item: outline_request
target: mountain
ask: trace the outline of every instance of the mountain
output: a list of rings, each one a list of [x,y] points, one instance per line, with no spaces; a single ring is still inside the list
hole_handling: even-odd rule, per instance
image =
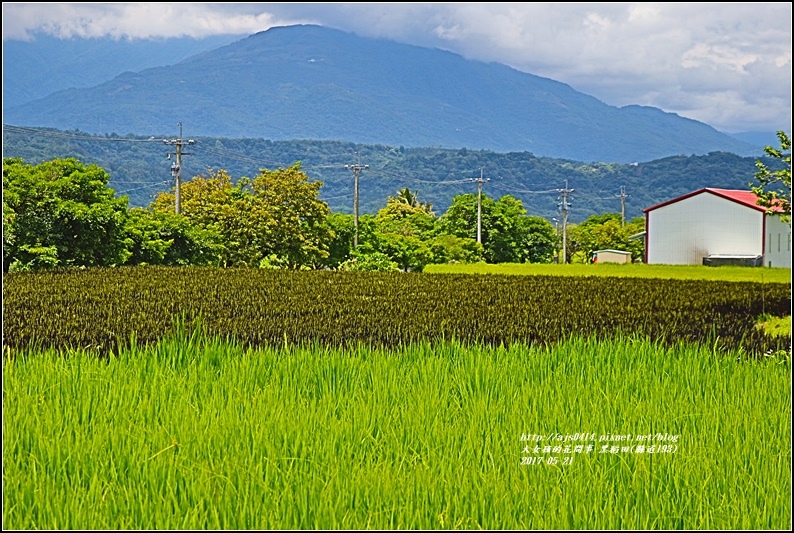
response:
[[[762,148],[767,146],[771,146],[775,148],[780,148],[780,141],[775,132],[765,132],[753,131],[751,132],[742,132],[730,134],[733,138]]]
[[[762,152],[758,147],[726,135],[705,124],[654,108],[638,106],[614,107],[553,80],[518,71],[502,64],[471,61],[449,52],[368,38],[312,24],[272,28],[219,48],[199,53],[172,65],[127,72],[93,87],[68,89],[4,110],[4,123],[101,133],[173,136],[181,121],[188,136],[330,140],[412,147],[464,148],[502,152],[529,152],[535,155],[584,161],[632,163],[676,155],[692,155],[720,151],[755,157]]]
[[[45,35],[37,35],[32,41],[17,41],[9,40],[3,42],[3,108],[9,108],[42,98],[54,92],[71,88],[88,88],[107,81],[126,71],[137,71],[149,68],[174,64],[198,53],[214,49],[245,37],[244,35],[216,35],[200,39],[188,38],[118,40],[110,38],[75,39],[60,39]]]

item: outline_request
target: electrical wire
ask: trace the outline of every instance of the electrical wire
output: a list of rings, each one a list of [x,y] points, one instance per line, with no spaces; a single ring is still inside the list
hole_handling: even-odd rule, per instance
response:
[[[134,142],[150,143],[157,142],[161,143],[163,139],[136,139],[112,138],[93,136],[74,135],[61,132],[53,132],[35,128],[14,126],[3,124],[4,133],[6,132],[33,135],[38,135],[47,137],[64,138],[76,140],[103,142]]]

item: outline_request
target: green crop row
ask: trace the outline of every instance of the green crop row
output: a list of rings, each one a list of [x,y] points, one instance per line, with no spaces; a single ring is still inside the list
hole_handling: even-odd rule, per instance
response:
[[[132,341],[151,344],[171,332],[178,321],[190,326],[199,320],[206,334],[231,339],[248,346],[270,346],[288,343],[317,343],[334,346],[364,343],[374,346],[393,346],[415,341],[443,339],[496,345],[504,343],[552,344],[571,337],[592,336],[604,338],[620,333],[637,334],[665,342],[714,342],[755,351],[778,349],[789,344],[787,339],[771,339],[753,326],[759,315],[790,315],[791,293],[788,284],[659,279],[537,276],[430,275],[418,273],[397,273],[231,269],[200,267],[126,267],[49,272],[7,274],[3,286],[4,344],[13,350],[35,347],[94,347],[107,351]]]
[[[789,530],[791,523],[791,367],[772,357],[754,360],[732,351],[715,354],[710,346],[664,347],[631,337],[609,340],[573,339],[549,348],[513,344],[509,347],[465,346],[459,343],[427,342],[384,350],[308,347],[250,349],[192,334],[189,339],[167,339],[144,349],[124,349],[106,362],[84,352],[43,351],[6,359],[3,366],[3,527],[12,530],[153,530],[390,529],[413,530]]]

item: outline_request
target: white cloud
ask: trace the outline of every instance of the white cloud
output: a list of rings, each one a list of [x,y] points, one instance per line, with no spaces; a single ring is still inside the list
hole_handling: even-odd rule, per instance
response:
[[[475,60],[500,62],[522,71],[558,80],[612,105],[649,105],[705,122],[723,131],[791,129],[791,3],[377,3],[189,4],[167,3],[52,4],[3,3],[3,39],[26,39],[41,31],[64,38],[108,36],[119,39],[254,33],[275,26],[302,23],[316,23],[372,37],[382,37],[416,45],[443,48]]]
[[[302,22],[288,18],[278,19],[266,11],[251,13],[239,13],[224,9],[224,4],[136,3],[35,4],[3,3],[3,39],[29,40],[39,32],[63,38],[82,38],[111,37],[117,39],[141,39],[171,37],[201,37],[217,34],[249,34],[265,30],[276,25],[284,25]]]

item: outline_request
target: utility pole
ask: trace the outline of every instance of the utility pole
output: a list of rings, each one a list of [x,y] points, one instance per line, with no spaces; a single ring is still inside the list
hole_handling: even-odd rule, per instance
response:
[[[625,186],[621,186],[621,191],[620,195],[615,196],[621,198],[621,216],[622,226],[625,226],[625,201],[628,196],[631,196],[625,193]]]
[[[167,153],[169,161],[172,155],[175,155],[175,161],[172,165],[171,169],[172,175],[175,179],[175,214],[181,214],[181,173],[182,169],[181,160],[182,155],[194,155],[191,153],[181,151],[185,145],[192,145],[195,141],[191,139],[186,141],[182,140],[182,122],[179,122],[180,133],[178,139],[163,140],[164,144],[176,146],[176,151]]]
[[[368,169],[368,165],[360,165],[360,152],[355,152],[358,159],[357,164],[345,165],[345,168],[353,171],[354,175],[354,225],[355,229],[354,238],[354,248],[358,247],[358,239],[359,231],[358,227],[359,205],[359,175],[362,170]]]
[[[478,193],[477,216],[477,242],[481,244],[482,242],[481,236],[482,224],[482,215],[481,211],[482,197],[482,187],[484,182],[490,181],[490,178],[483,178],[483,170],[481,167],[481,174],[480,178],[471,178],[471,181],[474,181],[478,183]]]
[[[563,241],[563,264],[567,264],[567,221],[568,211],[570,204],[568,201],[569,197],[574,191],[574,189],[568,189],[568,180],[565,180],[565,189],[557,189],[557,192],[560,193],[560,202],[558,205],[561,211],[562,215]]]

